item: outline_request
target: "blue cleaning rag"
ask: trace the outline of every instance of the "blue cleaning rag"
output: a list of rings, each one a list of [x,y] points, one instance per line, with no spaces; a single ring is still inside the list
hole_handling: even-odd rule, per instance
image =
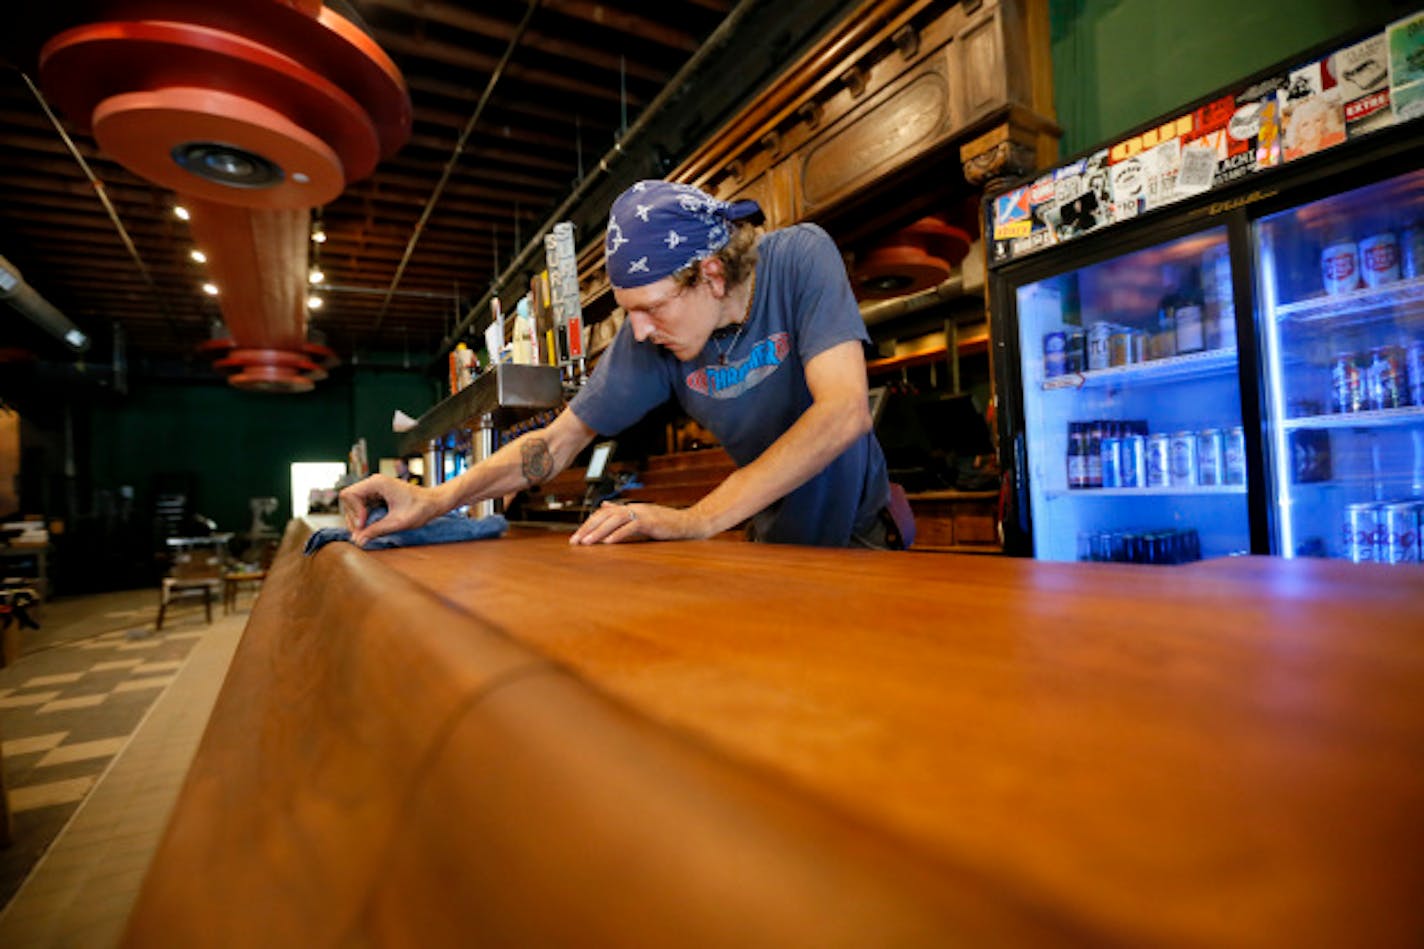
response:
[[[483,539],[500,536],[508,529],[508,522],[501,514],[475,519],[451,512],[433,519],[420,527],[395,532],[375,538],[360,546],[365,550],[370,550],[449,543]],[[344,528],[323,528],[310,535],[303,551],[309,556],[330,542],[350,541],[351,532]],[[387,512],[385,507],[376,507],[369,512],[368,523],[381,519]]]

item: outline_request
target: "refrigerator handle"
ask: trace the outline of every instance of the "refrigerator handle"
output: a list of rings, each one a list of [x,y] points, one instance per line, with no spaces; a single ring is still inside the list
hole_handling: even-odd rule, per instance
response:
[[[1028,522],[1029,500],[1026,473],[1027,469],[1026,440],[1025,433],[1021,430],[1015,434],[1013,443],[1012,490],[1013,514],[1015,524],[1022,537],[1029,536],[1030,526]]]

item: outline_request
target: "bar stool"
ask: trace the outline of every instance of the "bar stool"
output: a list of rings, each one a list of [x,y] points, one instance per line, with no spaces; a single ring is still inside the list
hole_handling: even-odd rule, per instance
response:
[[[259,589],[267,574],[266,569],[255,567],[250,568],[245,567],[226,571],[222,574],[223,586],[223,599],[224,615],[236,609],[237,597],[242,584],[255,584]]]

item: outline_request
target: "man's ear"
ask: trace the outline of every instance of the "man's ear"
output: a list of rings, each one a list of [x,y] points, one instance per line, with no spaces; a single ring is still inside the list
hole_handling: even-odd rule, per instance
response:
[[[715,256],[701,260],[700,265],[702,276],[707,282],[715,298],[719,299],[725,296],[727,291],[725,266],[722,260]]]

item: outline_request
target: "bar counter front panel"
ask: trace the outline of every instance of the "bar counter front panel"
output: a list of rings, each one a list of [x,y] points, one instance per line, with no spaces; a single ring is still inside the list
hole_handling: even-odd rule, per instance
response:
[[[534,752],[516,742],[477,758],[454,710],[475,701],[490,709],[532,669],[549,670],[578,697],[526,701],[524,714],[569,737],[551,765],[563,803],[613,798],[604,747],[661,762],[662,747],[698,765],[634,770],[688,833],[629,845],[644,863],[682,871],[640,877],[632,907],[613,897],[618,849],[558,858],[567,873],[588,873],[605,909],[565,907],[593,943],[657,944],[659,912],[692,943],[826,944],[875,933],[877,944],[934,944],[949,936],[1002,943],[1162,943],[1208,945],[1413,944],[1424,930],[1424,569],[1241,557],[1172,568],[817,549],[711,542],[569,548],[566,534],[518,528],[502,540],[368,553],[340,543],[303,559],[304,524],[295,524],[255,612],[136,915],[131,942],[185,891],[164,868],[239,840],[210,829],[215,809],[251,807],[213,785],[245,753],[246,769],[270,767],[250,744],[272,728],[263,698],[300,665],[336,661],[380,667],[383,687],[449,691],[447,707],[407,726],[428,751],[394,767],[417,773],[440,764],[496,784]],[[745,788],[800,816],[778,851],[726,878],[687,871],[688,851],[747,830]],[[539,792],[511,792],[474,838],[500,850],[506,871],[536,851],[591,845],[579,830],[551,840]],[[352,879],[346,924],[367,933],[398,931],[413,914],[408,899]],[[542,877],[509,873],[524,884],[468,930],[520,941],[539,935],[513,905],[538,897]],[[487,857],[437,855],[406,842],[406,869],[444,858],[448,886],[473,908],[472,890],[500,888],[474,866]],[[439,836],[415,821],[462,822],[461,792],[432,793],[388,828],[394,839]],[[586,734],[601,708],[652,744],[640,753]],[[244,820],[252,828],[298,828],[302,805],[273,799]],[[743,888],[768,890],[776,922],[743,905]],[[808,884],[779,861],[798,849],[812,863]],[[340,615],[359,616],[365,642],[328,627]],[[306,615],[316,619],[307,648],[287,644]],[[717,907],[742,910],[739,930],[712,923]],[[577,902],[567,881],[546,887],[555,904]],[[477,634],[500,659],[463,654]],[[520,827],[520,793],[541,822]],[[711,771],[743,789],[720,798]],[[351,816],[327,799],[332,829]],[[707,813],[744,815],[722,827]],[[461,912],[431,905],[427,917]]]

